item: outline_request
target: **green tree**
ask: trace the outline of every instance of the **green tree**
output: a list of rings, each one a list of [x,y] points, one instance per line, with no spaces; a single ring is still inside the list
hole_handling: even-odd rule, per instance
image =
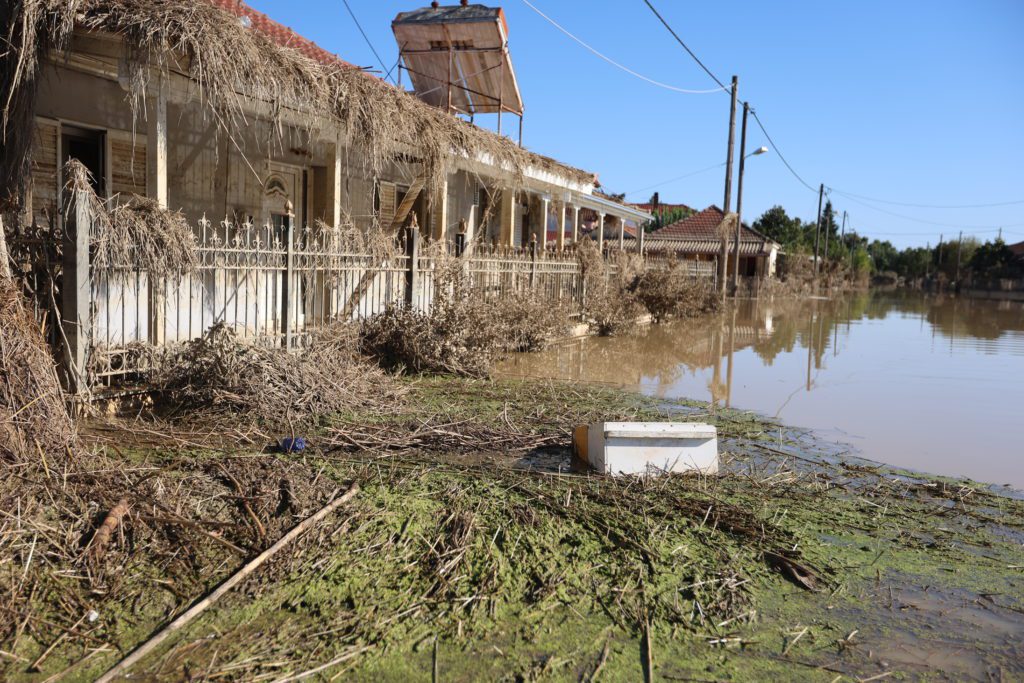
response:
[[[783,207],[776,205],[766,211],[754,222],[752,227],[763,234],[779,243],[787,250],[794,250],[805,245],[805,228],[800,219],[788,216]]]
[[[878,273],[897,270],[897,259],[899,255],[898,251],[888,240],[880,241],[876,239],[867,247],[867,251],[872,261],[874,271]]]
[[[1013,278],[1024,275],[1024,268],[1002,239],[998,238],[992,242],[986,242],[975,249],[969,262],[970,269],[975,277],[984,279]]]

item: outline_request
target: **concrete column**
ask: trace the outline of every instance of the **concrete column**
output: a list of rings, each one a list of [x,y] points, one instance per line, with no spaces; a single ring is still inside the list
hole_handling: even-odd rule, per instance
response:
[[[625,217],[619,217],[619,249],[624,250],[625,221]]]
[[[331,181],[331,211],[332,227],[338,228],[342,220],[342,171],[343,167],[341,139],[339,134],[336,138],[333,153],[333,171]]]
[[[563,251],[565,247],[566,209],[569,207],[563,202],[558,202],[558,221],[557,248],[559,252]]]
[[[448,211],[448,182],[446,179],[437,191],[434,201],[434,205],[432,213],[431,235],[433,240],[440,241],[447,240]]]
[[[538,244],[542,250],[546,249],[547,243],[547,230],[550,214],[551,200],[546,197],[541,197],[541,218],[538,237]]]
[[[88,210],[88,199],[85,192],[79,191],[72,196],[73,203],[69,221],[65,221],[65,230],[62,254],[63,263],[62,324],[66,340],[65,359],[70,380],[69,392],[82,395],[88,388],[87,367],[89,339],[92,329],[91,306],[91,282],[89,268],[89,232],[91,216]]]
[[[515,213],[515,192],[510,188],[505,187],[501,191],[500,221],[499,244],[504,247],[509,247],[513,246]]]
[[[578,242],[579,234],[579,222],[580,206],[573,206],[574,215],[573,220],[573,232],[572,241],[574,245]]]
[[[603,252],[604,240],[604,227],[605,213],[599,211],[597,224],[598,244],[599,250]]]
[[[153,98],[152,108],[147,114],[147,195],[156,201],[161,208],[167,208],[169,203],[168,188],[168,169],[167,84],[163,77],[159,76],[155,85],[156,91]],[[162,345],[165,340],[165,312],[164,281],[155,279],[151,274],[147,274],[148,294],[148,321],[150,342],[154,345]]]

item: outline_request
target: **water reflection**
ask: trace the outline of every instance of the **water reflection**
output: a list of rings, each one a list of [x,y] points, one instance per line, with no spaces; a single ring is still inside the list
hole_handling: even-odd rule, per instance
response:
[[[1019,447],[1009,435],[1024,397],[1020,380],[1024,375],[1024,304],[926,296],[914,293],[861,293],[843,298],[793,301],[744,301],[719,316],[639,329],[633,334],[612,338],[588,338],[560,345],[542,353],[517,356],[501,368],[502,374],[559,378],[628,386],[657,396],[697,398],[718,406],[753,409],[791,424],[829,431],[860,448],[867,457],[909,467],[950,474],[965,474],[1024,487],[1024,468],[1018,460]],[[950,419],[957,433],[935,438],[935,425]]]

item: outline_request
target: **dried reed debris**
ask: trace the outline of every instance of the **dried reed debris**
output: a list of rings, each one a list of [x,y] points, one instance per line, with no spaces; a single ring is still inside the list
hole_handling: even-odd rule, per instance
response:
[[[279,426],[314,422],[347,410],[372,405],[382,410],[391,408],[402,393],[384,373],[356,356],[356,334],[346,325],[340,323],[326,329],[302,353],[292,353],[243,340],[227,325],[218,322],[202,337],[158,356],[151,378],[162,393],[174,402],[177,414],[195,412],[253,418],[267,424]]]
[[[58,470],[68,451],[75,444],[76,430],[68,411],[53,359],[40,329],[14,281],[0,276],[0,466],[5,467],[32,462],[47,463]]]
[[[112,208],[95,194],[89,170],[78,159],[70,159],[65,166],[66,190],[86,203],[90,219],[89,238],[93,273],[129,268],[144,270],[156,278],[193,273],[199,265],[196,236],[181,212],[165,209],[152,199],[135,195],[116,197],[120,201]]]

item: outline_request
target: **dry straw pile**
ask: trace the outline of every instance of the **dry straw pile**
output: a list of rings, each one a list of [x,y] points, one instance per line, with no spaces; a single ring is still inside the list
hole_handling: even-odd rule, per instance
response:
[[[157,278],[194,272],[198,266],[197,243],[195,234],[182,213],[161,208],[155,200],[135,195],[118,196],[119,202],[111,209],[96,195],[91,182],[91,174],[80,161],[71,158],[65,166],[66,190],[85,202],[90,216],[89,238],[92,272],[98,274],[120,268],[138,268]]]
[[[480,377],[488,375],[495,362],[511,351],[540,349],[553,340],[564,335],[568,327],[569,311],[566,306],[543,300],[529,290],[512,293],[493,300],[485,299],[472,289],[459,260],[439,258],[433,284],[434,298],[428,312],[401,305],[391,305],[385,311],[363,322],[360,349],[391,371],[419,373],[450,373],[455,375]]]
[[[67,409],[52,357],[40,330],[15,283],[0,275],[0,467],[13,469],[29,463],[58,462],[75,443],[75,429]]]
[[[173,414],[191,418],[196,414],[254,420],[272,426],[306,425],[345,411],[373,406],[383,411],[393,409],[402,393],[384,373],[357,355],[358,339],[354,325],[338,323],[323,330],[302,353],[292,353],[243,340],[228,326],[218,322],[203,336],[157,356],[150,379],[173,405]]]

